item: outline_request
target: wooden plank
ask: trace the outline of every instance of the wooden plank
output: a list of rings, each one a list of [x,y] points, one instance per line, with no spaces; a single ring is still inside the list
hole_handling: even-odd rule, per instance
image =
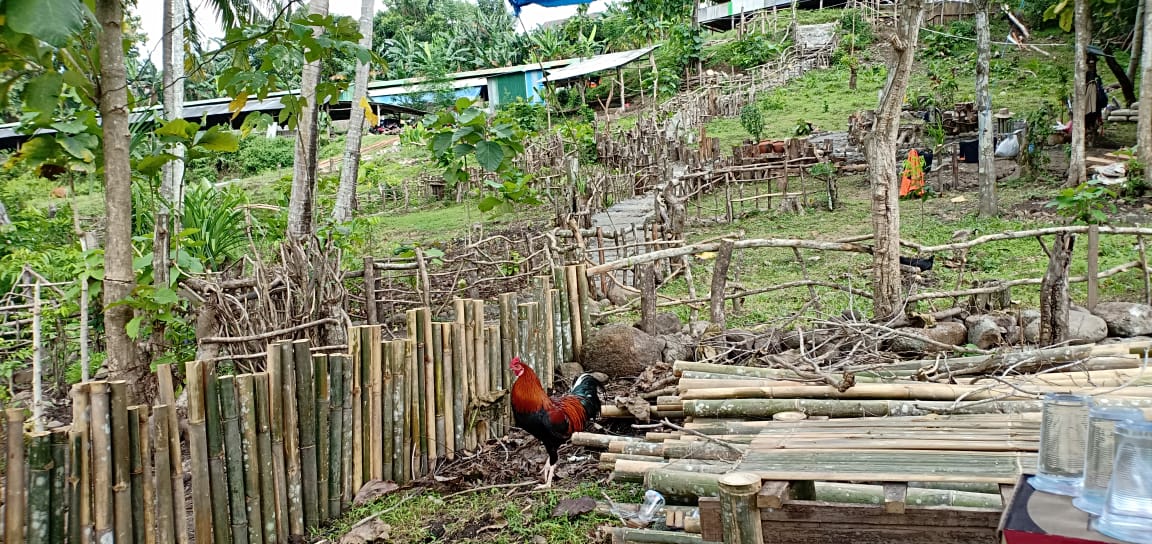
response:
[[[1021,473],[1033,470],[1036,464],[1036,454],[1022,454],[1010,452],[966,452],[891,450],[773,450],[763,451],[751,450],[745,456],[740,469],[758,473],[765,480],[871,481],[884,482],[930,481],[941,482],[1014,483]]]
[[[906,501],[908,486],[906,483],[897,483],[887,483],[883,484],[884,506],[884,511],[893,514],[903,514],[906,509]]]
[[[965,508],[959,507],[906,507],[905,513],[889,513],[875,505],[793,500],[783,505],[780,509],[761,509],[761,518],[766,521],[781,522],[809,522],[827,524],[839,523],[857,527],[870,526],[906,526],[959,528],[964,527],[997,529],[1002,509]]]
[[[1015,486],[1012,484],[1000,484],[999,487],[1000,494],[1002,498],[1002,505],[1006,510],[1011,503],[1015,492]]]
[[[717,542],[723,542],[723,529],[721,519],[721,509],[718,497],[701,497],[698,502],[700,518],[701,537],[704,541]]]
[[[786,481],[765,481],[762,486],[757,496],[757,506],[760,508],[779,508],[786,502],[790,488],[790,482]]]
[[[842,524],[764,522],[763,533],[772,535],[772,542],[794,544],[817,544],[840,543],[865,544],[999,544],[995,528],[910,526],[862,527],[855,527],[848,523]]]

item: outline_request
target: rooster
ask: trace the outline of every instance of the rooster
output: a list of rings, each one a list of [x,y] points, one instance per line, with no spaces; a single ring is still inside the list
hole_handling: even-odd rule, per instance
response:
[[[544,468],[545,482],[539,488],[550,488],[558,460],[558,448],[568,441],[573,433],[583,431],[590,420],[600,416],[601,402],[598,393],[601,384],[592,374],[586,373],[578,377],[569,393],[549,398],[533,370],[524,364],[519,357],[513,357],[509,366],[516,379],[511,389],[511,403],[516,426],[526,431],[543,443],[548,454],[548,461]]]

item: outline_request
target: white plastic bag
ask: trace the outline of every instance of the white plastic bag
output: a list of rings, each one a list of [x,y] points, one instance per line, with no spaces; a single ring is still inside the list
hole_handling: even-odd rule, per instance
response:
[[[1017,133],[1014,132],[1005,137],[997,147],[995,151],[995,157],[1002,158],[1012,158],[1017,156],[1020,150],[1020,146]]]

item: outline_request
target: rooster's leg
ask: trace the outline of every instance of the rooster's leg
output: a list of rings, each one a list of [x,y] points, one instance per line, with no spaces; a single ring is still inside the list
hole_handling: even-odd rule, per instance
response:
[[[554,465],[552,465],[550,460],[545,463],[544,471],[545,483],[540,485],[536,486],[536,489],[546,489],[551,488],[553,475],[554,475]]]

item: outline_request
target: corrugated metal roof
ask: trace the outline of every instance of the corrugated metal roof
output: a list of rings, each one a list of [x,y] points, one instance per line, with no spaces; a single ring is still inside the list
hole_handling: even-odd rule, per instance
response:
[[[430,92],[430,87],[429,85],[410,85],[390,87],[373,90],[369,89],[368,96],[375,97],[388,96]],[[453,89],[461,89],[473,87],[481,87],[487,85],[487,80],[484,78],[473,78],[471,79],[462,79],[446,82],[446,85]],[[430,86],[433,90],[436,86]]]
[[[599,55],[585,59],[560,69],[548,71],[544,81],[549,82],[560,81],[620,67],[648,54],[657,48],[659,44],[644,48],[627,51]]]

